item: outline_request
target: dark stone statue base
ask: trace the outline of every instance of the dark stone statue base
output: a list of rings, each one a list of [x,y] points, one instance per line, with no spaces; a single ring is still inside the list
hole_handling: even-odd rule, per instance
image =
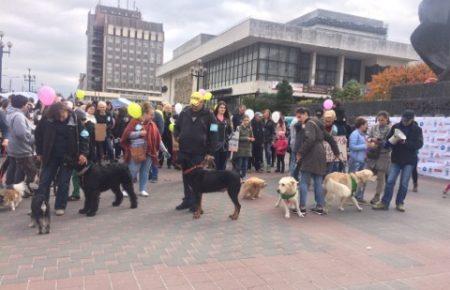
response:
[[[448,98],[450,101],[450,81],[446,81],[448,82],[443,82],[427,84],[410,85],[394,87],[391,92],[392,100],[401,99],[421,99],[425,102],[431,98]]]

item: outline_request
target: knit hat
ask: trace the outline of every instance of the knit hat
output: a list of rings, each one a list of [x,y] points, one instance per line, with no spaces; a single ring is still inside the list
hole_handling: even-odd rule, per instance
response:
[[[28,102],[29,101],[28,98],[22,95],[12,95],[11,98],[11,105],[12,107],[20,109],[24,107]]]

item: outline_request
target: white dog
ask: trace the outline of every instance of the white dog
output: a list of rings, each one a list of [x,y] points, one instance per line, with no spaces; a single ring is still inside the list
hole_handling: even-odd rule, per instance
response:
[[[294,178],[290,177],[283,177],[279,182],[278,190],[279,198],[274,207],[278,207],[282,201],[285,209],[285,218],[290,218],[290,209],[292,208],[296,209],[297,213],[300,217],[304,217],[300,210],[299,205],[299,193],[297,188],[298,182]]]
[[[8,207],[14,212],[16,208],[22,200],[23,194],[24,196],[25,187],[25,183],[23,182],[18,184],[14,184],[12,189],[3,189],[0,191],[0,195],[4,196],[3,197],[3,206]]]
[[[376,181],[376,177],[371,170],[366,169],[353,173],[341,173],[337,172],[329,174],[325,177],[324,184],[324,193],[326,200],[326,211],[328,211],[329,206],[333,200],[337,198],[339,202],[339,210],[344,211],[344,204],[346,200],[351,200],[359,211],[363,211],[359,204],[354,195],[358,189],[365,185],[369,181]]]

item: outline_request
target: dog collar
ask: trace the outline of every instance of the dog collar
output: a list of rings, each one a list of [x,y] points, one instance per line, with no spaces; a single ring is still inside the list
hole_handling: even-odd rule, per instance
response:
[[[358,185],[356,180],[355,179],[352,175],[350,175],[351,181],[351,190],[352,196],[356,193]]]
[[[296,195],[294,194],[281,194],[281,198],[285,200],[288,200],[294,197]]]
[[[91,168],[92,164],[89,164],[89,165],[82,169],[81,171],[77,172],[78,177],[79,176],[82,176]]]
[[[201,164],[197,165],[188,169],[187,169],[183,171],[183,175],[185,175],[189,174],[194,171],[194,170],[199,168],[203,168],[203,166],[204,165]]]

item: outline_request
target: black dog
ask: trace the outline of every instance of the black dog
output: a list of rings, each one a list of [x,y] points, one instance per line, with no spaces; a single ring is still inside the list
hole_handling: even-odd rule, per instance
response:
[[[95,216],[98,209],[100,196],[101,193],[108,190],[112,190],[115,195],[115,201],[111,204],[115,207],[120,206],[123,200],[123,195],[120,186],[128,193],[131,205],[131,208],[137,208],[137,197],[134,190],[130,171],[126,165],[117,163],[113,163],[106,165],[90,164],[86,166],[82,166],[77,168],[80,181],[80,185],[84,192],[85,198],[84,208],[79,210],[79,214],[85,214],[90,217]]]
[[[238,200],[238,196],[241,188],[241,183],[239,174],[233,171],[210,170],[206,170],[198,166],[197,166],[183,172],[190,181],[189,183],[192,189],[192,191],[195,197],[195,206],[194,219],[199,219],[203,213],[202,206],[202,194],[226,190],[235,207],[234,213],[229,216],[232,220],[237,220],[240,212],[241,206]]]
[[[34,227],[37,225],[39,229],[38,232],[40,234],[46,234],[50,233],[50,209],[48,201],[44,195],[40,194],[36,194],[32,196],[31,209],[31,222],[30,227]]]

